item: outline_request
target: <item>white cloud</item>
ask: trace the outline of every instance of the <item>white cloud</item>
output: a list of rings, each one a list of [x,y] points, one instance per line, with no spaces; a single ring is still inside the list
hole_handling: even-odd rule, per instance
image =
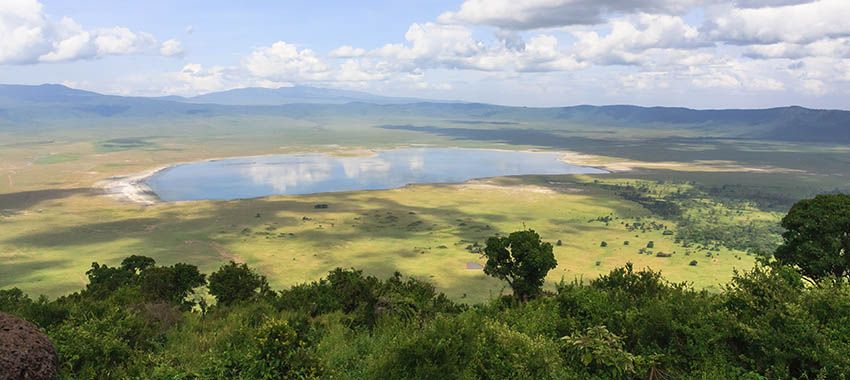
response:
[[[328,179],[333,168],[330,163],[323,160],[319,160],[313,161],[307,160],[303,162],[284,165],[272,165],[260,163],[252,164],[242,171],[249,176],[254,183],[269,185],[277,191],[282,192],[301,186],[308,186]]]
[[[169,39],[162,43],[160,50],[160,54],[164,56],[169,57],[182,56],[184,53],[184,49],[180,41],[175,39]]]
[[[642,12],[651,13],[682,13],[704,1],[694,0],[526,0],[522,1],[510,0],[465,0],[457,12],[446,12],[439,16],[438,21],[445,23],[464,23],[489,25],[506,29],[525,30],[573,25],[591,25],[605,22],[605,16],[612,14],[626,14]]]
[[[371,56],[383,58],[382,66],[398,72],[414,72],[419,70],[441,68],[465,70],[526,72],[572,70],[584,67],[573,56],[561,50],[556,37],[549,35],[535,35],[527,43],[518,36],[502,37],[495,43],[488,43],[475,39],[471,29],[463,26],[430,23],[420,24],[416,23],[411,25],[405,36],[408,44],[388,44],[369,53]]]
[[[274,87],[296,84],[363,89],[405,95],[494,100],[512,97],[520,103],[542,104],[557,95],[558,102],[585,99],[609,99],[622,102],[650,102],[674,98],[693,105],[706,96],[749,101],[748,105],[770,102],[787,94],[802,97],[847,93],[850,83],[850,22],[850,0],[467,0],[454,12],[443,13],[436,21],[413,23],[402,37],[373,49],[344,44],[323,54],[285,41],[255,48],[232,66],[189,64],[156,80],[169,93],[187,94],[250,86]],[[36,1],[9,0],[29,6],[2,13],[11,3],[0,3],[0,62],[62,61],[147,52],[169,56],[182,55],[181,42],[172,39],[158,45],[151,35],[122,28],[87,29],[70,19],[49,21]],[[514,95],[498,94],[509,87]]]
[[[753,8],[772,7],[776,7],[780,6],[801,4],[813,2],[818,0],[738,0],[734,2],[734,5],[740,8]]]
[[[826,38],[843,37],[850,36],[850,3],[846,0],[822,0],[814,2],[786,6],[749,9],[734,8],[728,9],[713,17],[707,28],[713,40],[745,45],[785,43],[809,43]]]
[[[244,59],[243,66],[252,76],[280,82],[296,82],[324,80],[328,78],[330,69],[311,49],[300,49],[295,45],[279,41],[270,46],[256,49]]]
[[[42,13],[42,6],[39,2],[32,0],[10,0],[0,2],[0,63],[25,63],[35,61],[41,55],[49,51],[51,46],[45,35],[46,22]]]
[[[782,42],[773,44],[757,45],[749,46],[744,55],[751,58],[764,59],[784,58],[791,59],[798,59],[808,57],[850,57],[850,38],[837,38],[820,40],[807,44],[799,44]]]
[[[148,33],[133,31],[124,27],[116,27],[87,29],[69,17],[64,17],[57,21],[50,20],[44,13],[42,4],[36,0],[4,0],[0,5],[0,64],[32,64],[42,62],[56,62],[98,58],[106,56],[150,52],[154,52],[157,46],[156,39]]]
[[[639,15],[613,19],[610,23],[610,31],[602,37],[596,30],[584,31],[579,30],[572,32],[577,39],[574,49],[579,57],[601,64],[638,64],[644,57],[640,54],[649,49],[692,48],[705,46],[697,29],[689,25],[681,18],[676,16],[662,15],[639,14]]]
[[[823,81],[814,79],[808,79],[810,80],[805,80],[801,82],[803,91],[808,94],[818,96],[822,96],[828,92],[826,85]]]
[[[192,95],[195,94],[213,92],[240,86],[240,80],[237,75],[232,75],[232,70],[218,66],[207,68],[200,64],[194,63],[190,63],[183,66],[179,72],[168,74],[165,79],[167,86],[163,93],[170,94]]]
[[[380,66],[370,65],[372,61],[350,59],[342,63],[333,77],[334,80],[342,82],[365,82],[378,81],[387,79],[391,76],[392,72],[387,70],[382,70]]]
[[[362,56],[366,54],[366,50],[361,48],[355,48],[349,45],[345,45],[338,48],[330,52],[329,56],[335,58],[347,58],[358,57]]]

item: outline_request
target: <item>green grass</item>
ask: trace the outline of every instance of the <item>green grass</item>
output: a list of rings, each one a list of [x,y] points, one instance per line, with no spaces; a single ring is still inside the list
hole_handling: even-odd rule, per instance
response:
[[[70,162],[75,161],[80,159],[80,156],[76,154],[62,153],[57,154],[52,154],[38,158],[33,162],[38,165],[46,165],[62,163]]]
[[[44,293],[53,296],[76,290],[85,284],[84,273],[93,261],[114,264],[130,254],[150,255],[165,265],[180,261],[197,263],[208,273],[229,259],[243,260],[267,275],[277,288],[323,277],[333,267],[354,267],[385,278],[396,270],[431,281],[453,298],[479,301],[501,292],[505,285],[465,266],[470,262],[484,262],[465,247],[495,234],[533,227],[547,240],[564,242],[554,250],[560,265],[549,274],[547,287],[562,279],[592,278],[626,262],[659,270],[671,281],[689,281],[702,288],[715,289],[730,278],[734,269],[749,268],[755,259],[743,252],[722,247],[716,252],[687,247],[661,230],[629,231],[624,224],[650,220],[674,228],[678,223],[655,216],[641,206],[593,184],[593,180],[669,182],[670,189],[692,187],[704,193],[713,186],[742,185],[741,194],[772,200],[775,194],[786,195],[770,211],[755,203],[742,208],[744,214],[726,214],[730,201],[700,197],[688,212],[699,218],[717,208],[720,222],[733,228],[746,220],[776,221],[789,201],[824,191],[850,188],[847,149],[833,146],[745,141],[669,140],[684,133],[675,129],[629,130],[621,135],[599,128],[541,125],[473,125],[426,119],[333,119],[313,120],[248,116],[174,119],[167,125],[140,120],[89,125],[76,129],[61,128],[23,133],[0,133],[2,140],[22,143],[0,146],[0,288],[17,286],[32,294]],[[174,203],[145,207],[123,203],[99,194],[93,184],[111,176],[134,173],[171,163],[219,157],[313,151],[345,154],[364,148],[388,148],[410,144],[512,149],[570,150],[595,156],[593,163],[629,162],[642,164],[634,171],[606,175],[508,178],[477,185],[413,186],[395,190],[268,198],[242,201]],[[500,134],[492,128],[528,128],[557,137],[521,142],[522,134]],[[375,128],[387,124],[440,125],[447,131],[434,133]],[[650,240],[655,242],[654,252],[674,253],[670,258],[638,253]],[[590,221],[607,216],[618,218],[608,224]],[[475,135],[459,135],[463,129],[482,132]],[[316,203],[328,203],[329,209],[313,209]],[[49,158],[50,164],[34,164]]]
[[[245,261],[268,276],[274,286],[280,288],[319,278],[335,267],[354,267],[384,278],[397,271],[431,281],[453,298],[481,301],[499,293],[505,285],[484,275],[482,271],[464,269],[468,262],[484,263],[480,255],[469,252],[465,247],[499,233],[504,234],[524,228],[534,228],[548,241],[562,240],[563,245],[554,247],[559,266],[549,274],[549,286],[562,279],[591,278],[629,262],[662,271],[670,280],[693,282],[697,287],[713,288],[729,279],[734,268],[745,269],[753,264],[751,257],[726,250],[694,267],[687,265],[692,259],[681,246],[660,231],[634,232],[617,223],[590,222],[600,216],[615,215],[623,220],[656,219],[638,205],[618,198],[613,193],[584,185],[582,181],[567,176],[547,178],[536,177],[504,179],[486,183],[462,185],[414,186],[396,190],[269,198],[243,201],[174,203],[142,208],[97,196],[79,195],[40,202],[29,211],[2,218],[0,251],[5,263],[0,269],[0,286],[18,286],[30,292],[54,295],[85,285],[83,274],[92,261],[114,264],[130,254],[150,255],[165,265],[180,261],[198,263],[204,271],[211,271],[227,260]],[[656,251],[676,252],[673,257],[663,258],[637,253],[649,241],[655,241]],[[329,209],[314,209],[316,203],[328,203]],[[610,243],[605,249],[598,246],[601,239]]]

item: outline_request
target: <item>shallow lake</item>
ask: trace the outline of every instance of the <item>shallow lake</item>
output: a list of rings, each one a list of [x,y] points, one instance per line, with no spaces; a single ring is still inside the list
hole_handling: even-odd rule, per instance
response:
[[[382,151],[369,156],[343,157],[324,154],[300,154],[235,158],[176,165],[158,172],[146,180],[147,185],[164,201],[245,199],[280,194],[299,194],[399,188],[409,184],[428,183],[460,183],[471,179],[515,175],[552,174],[606,173],[601,169],[566,164],[558,153],[547,153],[495,150],[452,148],[404,148]]]

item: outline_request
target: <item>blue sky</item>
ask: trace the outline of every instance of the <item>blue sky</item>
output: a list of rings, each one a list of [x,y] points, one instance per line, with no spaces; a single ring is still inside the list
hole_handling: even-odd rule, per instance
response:
[[[149,96],[174,94],[189,95],[246,86],[274,87],[304,85],[362,90],[382,94],[476,101],[515,105],[544,106],[583,104],[624,104],[683,106],[702,108],[766,107],[796,104],[819,108],[850,109],[850,0],[533,0],[381,1],[111,1],[5,0],[0,3],[0,83],[56,83],[108,93]]]

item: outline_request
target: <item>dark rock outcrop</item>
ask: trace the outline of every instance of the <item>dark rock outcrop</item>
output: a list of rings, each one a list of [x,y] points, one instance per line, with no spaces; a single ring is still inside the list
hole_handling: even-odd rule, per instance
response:
[[[58,358],[55,348],[47,336],[38,329],[34,324],[8,314],[0,312],[0,380],[29,380],[56,379],[58,370]]]

